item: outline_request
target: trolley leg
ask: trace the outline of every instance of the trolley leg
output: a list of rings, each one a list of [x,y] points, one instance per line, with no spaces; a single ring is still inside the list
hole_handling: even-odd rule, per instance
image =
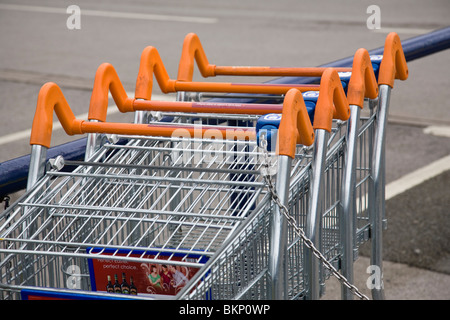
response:
[[[271,217],[270,242],[269,264],[270,286],[270,290],[269,297],[274,300],[277,299],[287,299],[287,261],[286,257],[287,247],[287,223],[278,205],[274,205],[274,210]],[[282,205],[287,205],[289,188],[290,174],[292,159],[288,156],[281,155],[278,159],[277,178],[275,188]]]
[[[46,159],[47,155],[47,148],[43,146],[39,145],[33,145],[32,148],[31,153],[29,170],[27,184],[27,190],[30,190],[40,178],[44,176],[45,172]]]
[[[316,248],[320,250],[320,234],[324,202],[324,173],[327,149],[327,143],[329,134],[326,130],[320,129],[315,130],[314,152],[312,162],[312,167],[311,186],[309,200],[309,210],[306,221],[305,236],[310,239]],[[305,246],[304,250],[305,262],[306,299],[315,300],[319,299],[320,295],[320,288],[319,261],[314,255],[311,250]]]
[[[32,145],[29,170],[27,184],[27,191],[32,189],[39,180],[44,176],[45,172],[46,161],[47,153],[47,148],[43,146],[39,145]],[[28,238],[33,231],[32,229],[31,222],[30,218],[27,218],[23,223],[23,231],[24,229],[23,237]]]
[[[353,284],[353,251],[356,234],[355,224],[356,218],[355,188],[356,166],[356,151],[359,127],[360,107],[352,104],[350,108],[351,115],[348,121],[347,138],[347,148],[345,158],[344,174],[341,191],[342,197],[340,212],[340,225],[342,249],[343,255],[341,261],[342,275]],[[342,299],[349,300],[353,299],[353,295],[349,288],[342,285],[341,293]]]
[[[372,168],[373,190],[371,202],[368,204],[373,206],[370,219],[371,225],[371,243],[372,247],[371,260],[371,266],[376,267],[380,278],[374,284],[372,290],[372,297],[375,299],[384,299],[384,291],[382,273],[382,239],[383,219],[385,215],[385,137],[389,103],[391,88],[387,85],[380,85],[379,104],[377,112],[377,126],[375,134],[373,159],[372,160]]]
[[[343,256],[341,258],[341,264],[342,274],[349,282],[353,283],[354,242],[356,237],[356,199],[355,195],[356,173],[356,152],[359,127],[360,107],[352,104],[350,107],[351,114],[348,122],[346,154],[341,194],[340,218],[340,224],[341,240]],[[341,295],[342,299],[347,300],[353,299],[353,292],[343,284],[341,290]]]
[[[47,154],[47,148],[43,146],[39,145],[32,145],[29,170],[28,174],[27,187],[27,191],[31,190],[36,184],[45,174],[45,170]],[[35,285],[35,280],[33,276],[34,272],[34,265],[29,256],[25,256],[21,269],[23,276],[31,279],[30,285]],[[23,231],[21,236],[26,239],[30,238],[33,233],[35,228],[32,224],[31,217],[27,217],[22,224]],[[24,244],[27,248],[32,250],[33,244]]]

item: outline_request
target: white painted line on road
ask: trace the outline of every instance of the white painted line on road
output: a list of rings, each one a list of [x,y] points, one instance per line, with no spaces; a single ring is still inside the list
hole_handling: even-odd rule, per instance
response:
[[[6,135],[0,137],[0,145],[6,144],[17,141],[23,139],[28,139],[31,134],[31,129],[26,129],[21,131],[20,131]],[[172,96],[168,95],[152,95],[152,99],[159,101],[173,101],[176,99]],[[118,108],[114,105],[115,106],[109,106],[107,112],[108,115],[116,114],[116,113],[120,112]],[[63,129],[59,121],[55,121],[53,124],[53,131]],[[77,119],[87,119],[89,113],[84,113],[76,116]],[[126,92],[129,97],[134,97],[134,92]]]
[[[407,174],[404,176],[390,183],[385,186],[385,200],[388,200],[400,194],[405,192],[414,187],[449,170],[450,170],[450,154],[425,166]],[[365,211],[365,206],[367,199],[368,195],[367,193],[356,199],[356,206],[358,215],[361,211],[360,210],[362,207]]]
[[[23,139],[29,138],[31,134],[31,129],[28,129],[24,130],[10,134],[0,137],[0,145],[6,144]]]
[[[450,155],[448,155],[423,167],[408,174],[397,180],[386,185],[385,194],[385,199],[387,200],[392,198],[430,179],[439,175],[446,171],[450,170]]]
[[[426,128],[422,131],[426,134],[429,134],[437,136],[448,137],[450,138],[450,126],[430,126]]]
[[[391,32],[401,33],[412,34],[425,34],[435,30],[434,29],[416,28],[407,28],[387,27],[382,27],[379,29],[373,29],[374,32],[379,33],[383,33],[387,34]]]
[[[169,15],[140,13],[94,10],[85,9],[81,8],[81,16],[91,16],[98,17],[117,18],[143,20],[168,21],[177,22],[183,22],[198,23],[209,24],[216,23],[218,19],[214,18]],[[66,8],[52,7],[40,6],[5,4],[0,4],[0,9],[9,10],[22,11],[46,13],[50,13],[63,14],[67,15]]]

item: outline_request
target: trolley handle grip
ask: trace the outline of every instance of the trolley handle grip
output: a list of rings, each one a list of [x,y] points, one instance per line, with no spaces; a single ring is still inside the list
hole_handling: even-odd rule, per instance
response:
[[[66,100],[59,86],[52,81],[43,85],[40,90],[37,103],[36,111],[33,122],[30,140],[30,145],[40,145],[50,149],[51,142],[53,119],[53,112],[55,112],[63,128],[68,135],[91,133],[97,133],[135,135],[161,136],[170,137],[174,135],[179,135],[193,137],[199,134],[207,134],[215,136],[220,135],[225,139],[233,139],[243,140],[256,139],[256,134],[254,128],[241,128],[229,132],[229,127],[203,127],[199,129],[193,126],[161,125],[134,124],[128,123],[92,122],[81,120],[76,118]]]
[[[134,99],[129,98],[118,76],[116,71],[112,65],[108,63],[104,63],[99,66],[96,72],[93,89],[91,97],[88,118],[91,120],[97,120],[102,122],[106,121],[108,102],[108,93],[110,92],[118,108],[122,112],[130,112],[134,111],[133,103]]]
[[[203,77],[211,77],[219,75],[250,76],[295,76],[320,77],[326,68],[322,67],[304,68],[277,67],[259,66],[219,66],[209,63],[199,37],[194,33],[189,33],[184,39],[181,57],[178,70],[177,81],[192,82],[193,78],[194,65],[195,61]],[[350,68],[336,68],[340,71],[350,71]]]
[[[363,48],[361,48],[356,51],[353,61],[352,72],[348,86],[347,97],[349,105],[356,105],[363,108],[364,102],[364,98],[367,97],[374,100],[378,95],[378,85],[368,51]]]
[[[136,82],[135,99],[151,100],[153,81],[153,75],[154,75],[162,92],[164,93],[184,91],[231,92],[261,93],[274,94],[285,94],[292,86],[273,84],[253,84],[231,83],[212,83],[183,81],[170,79],[159,54],[156,48],[149,46],[142,51],[138,76]],[[304,90],[313,90],[319,87],[316,85],[298,85],[297,88]],[[190,58],[190,61],[193,65],[194,59]]]
[[[324,129],[331,133],[332,121],[334,119],[347,120],[350,115],[350,108],[338,74],[336,70],[332,68],[328,68],[323,74],[320,84],[320,89],[315,112],[313,128],[316,129]]]
[[[258,115],[276,112],[280,112],[282,108],[282,104],[259,104],[227,103],[203,102],[166,101],[136,100],[135,100],[133,104],[135,112],[139,110],[146,111],[178,112],[193,113],[212,113],[221,114],[225,113],[234,114],[249,114]]]
[[[380,84],[388,85],[393,88],[395,79],[406,80],[409,72],[400,39],[397,33],[391,31],[386,38],[382,61],[380,67],[378,82],[379,86]]]
[[[138,75],[136,82],[135,94],[135,98],[138,99],[150,100],[151,98],[153,83],[153,75],[155,76],[160,88],[163,93],[175,92],[175,80],[170,79],[166,69],[156,48],[148,45],[143,51],[141,55],[140,64]]]
[[[215,76],[215,66],[209,63],[199,38],[195,33],[189,33],[185,38],[183,44],[182,52],[179,65],[177,80],[182,81],[186,81],[190,82],[193,78],[194,64],[194,59],[197,63],[197,65],[203,77],[208,77]]]
[[[302,144],[310,147],[314,140],[314,133],[304,101],[301,92],[297,89],[290,89],[286,94],[283,104],[282,115],[278,132],[278,144],[277,153],[280,155],[286,155],[292,158],[295,158],[295,149],[297,144]]]
[[[157,111],[197,112],[216,113],[258,114],[264,114],[270,112],[276,112],[280,110],[281,105],[261,104],[230,104],[185,102],[171,102],[157,101],[129,98],[113,66],[108,63],[103,63],[97,70],[90,102],[88,118],[90,120],[106,121],[108,104],[108,93],[110,92],[119,110],[124,113],[138,111],[136,110]]]
[[[54,110],[63,128],[68,135],[82,134],[82,126],[83,120],[76,119],[65,98],[59,86],[51,81],[42,86],[39,92],[38,97],[35,115],[33,121],[30,139],[30,145],[39,145],[50,148],[53,123],[53,112]]]
[[[124,113],[138,111],[136,110],[157,111],[197,112],[214,113],[260,114],[271,112],[276,112],[280,110],[280,105],[264,104],[246,104],[210,103],[182,102],[176,101],[172,102],[145,100],[129,98],[113,66],[108,63],[103,63],[97,70],[94,82],[94,85],[91,97],[88,118],[90,120],[97,120],[101,122],[106,122],[108,103],[108,93],[110,92],[119,110]]]
[[[143,135],[156,135],[169,136],[179,130],[187,130],[191,136],[195,135],[195,127],[188,127],[148,125],[99,122],[89,122],[82,120],[76,118],[72,111],[59,86],[52,81],[43,85],[38,96],[36,111],[33,122],[30,140],[30,145],[39,145],[50,148],[51,142],[53,119],[53,112],[55,112],[63,128],[68,135],[80,134],[97,132],[102,133],[134,134]],[[292,89],[288,91],[283,104],[282,119],[280,126],[280,134],[283,138],[282,142],[279,149],[279,154],[284,154],[294,157],[296,143],[311,145],[314,139],[314,134],[302,96],[299,90]],[[253,127],[246,129],[241,129],[237,132],[233,132],[233,138],[242,139],[254,138],[255,132]],[[229,136],[225,131],[219,129],[223,136]],[[106,65],[104,70],[113,70],[110,66]],[[209,130],[209,128],[205,128],[202,130]],[[120,91],[120,88],[113,89]],[[126,94],[121,97],[126,98]],[[106,71],[110,73],[113,71]],[[114,77],[108,79],[114,79]]]

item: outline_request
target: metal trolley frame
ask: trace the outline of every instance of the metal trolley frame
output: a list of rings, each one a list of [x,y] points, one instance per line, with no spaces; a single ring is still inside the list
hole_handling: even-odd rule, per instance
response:
[[[36,288],[48,292],[75,292],[67,289],[69,280],[76,280],[76,292],[100,298],[116,296],[93,291],[89,267],[92,261],[113,258],[118,261],[152,264],[167,260],[175,267],[196,270],[189,282],[176,293],[176,298],[219,299],[316,299],[320,297],[326,276],[333,274],[343,281],[343,298],[350,299],[354,293],[365,299],[353,285],[353,263],[358,245],[370,238],[373,246],[372,263],[381,267],[381,236],[384,214],[384,134],[390,90],[395,78],[407,79],[407,68],[397,34],[388,35],[378,76],[379,94],[373,65],[365,48],[356,52],[352,69],[339,70],[352,73],[345,83],[335,69],[314,68],[218,67],[209,64],[196,35],[189,34],[185,41],[177,80],[170,80],[155,48],[149,47],[143,51],[135,98],[128,98],[113,67],[104,63],[97,71],[89,112],[89,121],[76,120],[57,85],[49,82],[41,89],[31,140],[33,146],[27,193],[2,214],[0,232],[0,290],[4,299],[17,298],[19,293]],[[151,100],[153,73],[163,92],[179,92],[179,98],[186,92],[207,92],[269,94],[271,100],[283,99],[283,104],[191,102],[187,101],[165,102]],[[46,163],[46,151],[50,143],[53,110],[68,134],[89,133],[85,162],[66,162],[58,158]],[[223,75],[299,75],[320,77],[320,84],[281,86],[191,82],[194,59],[204,76]],[[112,124],[105,121],[109,90],[121,112],[136,112],[135,124]],[[276,126],[276,150],[268,150],[268,130],[255,127],[259,115],[282,114],[270,127]],[[315,90],[312,127],[305,103],[311,90]],[[365,96],[369,97],[371,116],[367,119],[359,117]],[[161,112],[158,119],[148,119],[147,111]],[[372,292],[375,298],[383,298],[382,287]],[[77,166],[73,172],[64,172],[64,166]],[[162,297],[150,291],[144,298]],[[78,266],[76,277],[70,272],[72,266]]]

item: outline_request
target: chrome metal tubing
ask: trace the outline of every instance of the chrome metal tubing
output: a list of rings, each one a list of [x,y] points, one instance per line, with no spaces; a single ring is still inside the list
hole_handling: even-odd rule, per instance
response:
[[[86,148],[85,155],[85,161],[90,161],[92,156],[99,147],[99,143],[98,140],[99,134],[97,133],[89,133],[87,136]],[[100,122],[97,120],[88,120],[91,122]]]
[[[383,219],[385,215],[385,150],[386,128],[387,121],[391,87],[387,85],[380,85],[379,92],[379,103],[377,113],[377,117],[376,130],[374,140],[374,150],[372,162],[372,175],[373,191],[370,195],[373,199],[369,199],[372,209],[370,218],[371,228],[371,265],[379,268],[381,279],[378,280],[379,285],[372,288],[372,297],[375,299],[384,299],[384,292],[382,276],[382,241]]]
[[[322,215],[324,211],[324,173],[327,150],[327,144],[329,136],[329,132],[322,129],[316,129],[315,133],[314,150],[312,164],[311,188],[310,192],[309,209],[306,220],[306,226],[305,231],[306,237],[312,241],[315,247],[321,251],[320,234],[322,219]],[[307,283],[305,284],[306,292],[306,299],[311,300],[316,300],[320,298],[319,269],[319,261],[310,249],[304,246],[305,258],[305,278]]]
[[[45,169],[47,153],[47,148],[43,146],[39,145],[32,145],[29,170],[28,177],[27,186],[27,190],[30,190],[35,184],[45,173]]]
[[[287,249],[287,222],[279,206],[274,204],[271,217],[269,262],[270,290],[269,298],[276,300],[287,299],[287,261],[286,257]],[[280,155],[278,161],[277,175],[275,188],[281,204],[287,206],[292,159],[288,156],[284,155]]]
[[[144,124],[148,122],[148,112],[143,110],[138,110],[134,112],[134,123],[139,124]],[[138,100],[144,100],[142,99],[135,99]]]

